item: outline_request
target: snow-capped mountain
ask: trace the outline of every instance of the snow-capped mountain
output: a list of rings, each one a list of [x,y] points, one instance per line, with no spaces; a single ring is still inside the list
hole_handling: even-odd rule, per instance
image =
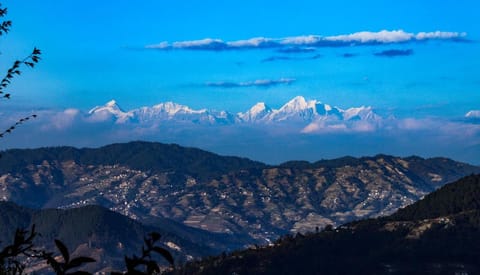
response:
[[[237,115],[240,120],[246,122],[251,122],[260,121],[270,114],[272,113],[273,109],[272,109],[263,102],[260,102],[256,104],[246,112],[244,113],[238,113]]]
[[[283,121],[299,121],[310,122],[320,117],[329,117],[335,119],[340,118],[341,111],[339,108],[333,107],[327,104],[324,104],[319,101],[315,100],[311,100],[307,101],[303,96],[297,96],[288,102],[279,109],[277,110],[273,110],[268,116],[268,121],[276,122]]]
[[[170,120],[174,119],[183,120],[187,119],[208,120],[209,113],[206,109],[198,110],[194,110],[186,106],[171,102],[166,102],[155,105],[151,107],[143,107],[135,109],[130,112],[141,122],[147,122],[155,120]]]
[[[361,107],[349,108],[349,109],[342,111],[343,116],[343,120],[378,120],[382,118],[374,112],[372,107],[367,107],[363,106]]]
[[[90,119],[94,121],[101,121],[112,120],[118,123],[123,123],[128,121],[133,118],[133,114],[130,112],[126,112],[122,110],[115,100],[108,101],[104,106],[97,106],[91,109],[88,113]]]
[[[381,118],[375,113],[371,107],[361,107],[351,108],[344,110],[321,102],[317,100],[307,100],[301,96],[297,96],[278,109],[271,108],[263,102],[259,102],[243,113],[234,114],[227,111],[217,111],[204,109],[194,110],[187,106],[171,102],[160,103],[151,107],[143,107],[124,112],[113,99],[103,106],[98,106],[90,110],[88,113],[89,118],[94,121],[103,121],[112,120],[119,124],[124,123],[140,123],[144,124],[153,123],[160,123],[168,121],[178,122],[182,121],[197,124],[233,124],[264,123],[268,124],[277,123],[284,123],[288,122],[293,123],[307,124],[316,121],[345,121],[368,120],[377,120]]]

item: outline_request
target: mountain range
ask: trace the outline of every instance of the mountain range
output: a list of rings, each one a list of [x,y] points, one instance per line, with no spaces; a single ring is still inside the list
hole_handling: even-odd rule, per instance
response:
[[[318,120],[331,120],[340,121],[363,120],[375,121],[380,119],[380,116],[375,113],[372,107],[361,107],[351,108],[344,110],[321,102],[316,100],[307,100],[301,96],[297,96],[278,109],[274,109],[262,102],[256,104],[245,112],[238,113],[234,114],[227,111],[217,111],[204,109],[194,110],[187,106],[171,102],[162,103],[149,107],[143,107],[125,112],[114,99],[102,106],[98,106],[92,109],[88,113],[88,118],[94,121],[103,121],[110,120],[120,124],[125,123],[156,123],[164,121],[186,121],[195,123],[218,124],[255,123],[298,122],[312,122]]]
[[[480,172],[480,168],[444,158],[425,159],[418,157],[402,158],[384,155],[360,158],[346,157],[338,159],[314,162],[294,161],[272,166],[242,158],[221,156],[197,149],[159,143],[132,142],[123,144],[115,144],[95,149],[78,149],[70,147],[4,150],[0,159],[0,198],[33,208],[53,208],[68,209],[93,204],[100,205],[148,225],[160,218],[170,219],[180,224],[215,233],[228,234],[232,238],[220,249],[231,250],[253,243],[269,243],[283,235],[289,233],[313,231],[328,225],[338,225],[354,220],[385,215],[414,202],[445,184],[468,174]],[[213,243],[211,249],[219,249],[218,244]]]
[[[369,219],[345,224],[336,228],[329,227],[321,232],[285,236],[270,246],[264,247],[257,247],[209,258],[202,261],[189,263],[183,268],[173,272],[173,274],[479,274],[480,242],[480,175],[471,175],[446,185],[417,202],[398,211],[392,215],[375,219]]]

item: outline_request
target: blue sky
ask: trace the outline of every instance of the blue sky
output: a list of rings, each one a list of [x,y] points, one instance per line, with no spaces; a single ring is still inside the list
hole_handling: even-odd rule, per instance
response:
[[[34,45],[43,51],[41,64],[33,70],[28,70],[10,86],[14,98],[4,107],[18,110],[63,109],[72,108],[87,111],[114,98],[126,110],[171,101],[187,105],[195,109],[205,108],[235,112],[245,111],[257,102],[264,101],[276,109],[295,96],[300,95],[344,108],[363,105],[372,107],[385,117],[425,119],[436,118],[452,120],[461,119],[469,110],[480,110],[480,43],[479,2],[472,0],[449,1],[271,1],[111,1],[35,1],[17,0],[1,2],[9,11],[7,18],[14,22],[11,32],[0,39],[2,55],[1,69],[6,68],[11,60],[25,56]],[[407,39],[395,39],[388,43],[363,43],[358,40],[326,46],[322,44],[283,44],[287,38],[308,36],[330,38],[365,32],[378,35],[384,29],[389,37],[395,32],[414,37]],[[176,46],[208,38],[221,40],[224,46],[259,37],[275,42],[277,46],[231,48],[226,50],[197,49]],[[430,39],[420,39],[422,33],[431,33],[443,32]],[[260,82],[272,85],[254,85]]]

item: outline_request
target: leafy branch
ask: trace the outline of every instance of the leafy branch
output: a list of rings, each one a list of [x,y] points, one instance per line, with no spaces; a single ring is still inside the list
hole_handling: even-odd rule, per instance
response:
[[[34,47],[33,51],[26,57],[21,60],[16,60],[13,64],[7,71],[6,75],[4,76],[0,82],[0,99],[10,99],[12,93],[7,93],[5,90],[11,83],[14,77],[21,74],[21,67],[25,66],[33,69],[40,60],[41,51],[38,48]],[[0,132],[0,139],[6,134],[10,133],[18,126],[29,120],[38,117],[34,114],[20,119],[14,124],[2,132]],[[0,36],[8,33],[13,23],[9,20],[6,20],[0,23]],[[0,2],[0,17],[5,17],[8,11],[7,8],[2,8]]]
[[[63,262],[58,261],[53,255],[53,253],[49,252],[43,252],[41,257],[46,260],[49,265],[50,265],[57,275],[87,275],[92,273],[84,271],[77,271],[69,272],[73,269],[77,268],[83,264],[94,262],[96,261],[89,257],[82,256],[71,259],[69,252],[66,246],[59,240],[55,239],[55,243],[57,248],[60,252],[63,258]]]
[[[4,77],[0,82],[0,94],[2,98],[10,99],[11,94],[9,93],[5,93],[4,89],[10,84],[15,75],[20,75],[21,73],[20,66],[23,65],[28,66],[26,67],[34,68],[37,63],[38,63],[40,59],[41,51],[37,48],[35,47],[30,55],[29,55],[22,60],[16,60],[13,64],[7,71],[6,75]]]
[[[67,248],[64,243],[57,239],[54,241],[57,248],[61,255],[62,261],[53,253],[35,247],[33,241],[39,235],[35,230],[35,225],[33,225],[30,231],[23,229],[17,229],[14,237],[13,244],[6,246],[0,253],[0,274],[23,274],[27,264],[26,258],[45,260],[47,264],[51,267],[56,275],[87,275],[92,273],[83,271],[77,269],[84,264],[95,262],[93,258],[81,256],[72,258]],[[126,272],[112,272],[111,275],[128,275],[155,274],[160,273],[160,266],[153,257],[152,253],[156,253],[162,256],[173,268],[174,260],[169,251],[154,244],[161,239],[160,233],[152,232],[145,238],[141,256],[125,257]]]
[[[30,231],[23,229],[17,229],[15,233],[13,243],[5,247],[0,253],[0,274],[23,274],[26,267],[25,257],[35,259],[42,259],[47,261],[47,264],[49,264],[57,275],[86,275],[91,273],[80,271],[69,272],[85,263],[95,262],[95,260],[89,257],[78,257],[71,259],[67,247],[60,241],[55,239],[55,243],[63,258],[63,262],[58,261],[54,256],[54,253],[45,251],[41,249],[35,248],[33,241],[39,235],[35,230],[35,225],[33,225]]]
[[[119,275],[123,274],[128,275],[132,275],[151,274],[160,273],[160,268],[157,262],[152,259],[152,252],[160,254],[164,259],[168,261],[171,266],[175,265],[174,264],[174,260],[170,252],[163,248],[153,245],[160,239],[161,235],[155,232],[148,234],[148,238],[144,239],[145,244],[142,248],[142,254],[140,258],[134,254],[132,258],[125,256],[125,262],[127,270],[125,273],[117,272],[112,272],[112,275]]]
[[[0,24],[0,36],[4,34],[8,33],[9,30],[12,24],[12,22],[8,20],[4,21]],[[0,17],[4,17],[7,13],[7,8],[1,8],[1,3],[0,6]]]
[[[33,225],[30,231],[23,229],[17,229],[14,236],[13,244],[6,246],[0,253],[0,273],[13,274],[21,274],[25,268],[25,263],[17,258],[20,256],[34,257],[37,251],[34,249],[33,240],[38,234],[35,230],[35,226]]]

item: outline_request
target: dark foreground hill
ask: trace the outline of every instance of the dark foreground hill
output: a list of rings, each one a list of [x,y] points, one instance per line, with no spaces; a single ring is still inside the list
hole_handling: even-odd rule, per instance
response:
[[[388,217],[365,220],[344,225],[335,229],[329,228],[319,233],[283,237],[270,247],[245,250],[189,264],[179,273],[192,274],[480,274],[480,175],[471,175],[441,188],[418,202],[403,209]]]
[[[69,208],[92,204],[100,205],[134,219],[147,224],[166,218],[191,227],[230,236],[215,242],[223,245],[215,249],[237,249],[252,243],[266,243],[288,233],[307,232],[331,224],[336,226],[354,220],[391,214],[399,208],[410,204],[447,183],[472,173],[480,173],[480,168],[444,158],[396,157],[384,155],[358,158],[348,157],[332,160],[324,160],[312,163],[297,161],[288,162],[277,166],[271,166],[241,158],[221,156],[197,149],[159,143],[131,142],[123,144],[115,144],[95,149],[78,149],[70,147],[60,147],[3,151],[0,160],[0,198],[31,208]]]
[[[147,226],[122,215],[99,206],[92,205],[65,210],[55,209],[34,210],[22,207],[10,202],[0,202],[0,248],[12,243],[15,230],[19,228],[28,229],[34,224],[39,235],[35,240],[36,247],[42,247],[49,251],[55,251],[54,244],[54,239],[59,239],[75,254],[93,257],[97,262],[86,267],[91,271],[98,271],[104,268],[112,268],[120,270],[124,267],[124,255],[140,254],[144,237],[151,232],[161,233],[163,246],[172,253],[177,264],[196,258],[221,252],[210,246],[223,247],[218,241],[224,239],[226,244],[228,236],[222,236],[192,228],[164,219],[158,220]]]

